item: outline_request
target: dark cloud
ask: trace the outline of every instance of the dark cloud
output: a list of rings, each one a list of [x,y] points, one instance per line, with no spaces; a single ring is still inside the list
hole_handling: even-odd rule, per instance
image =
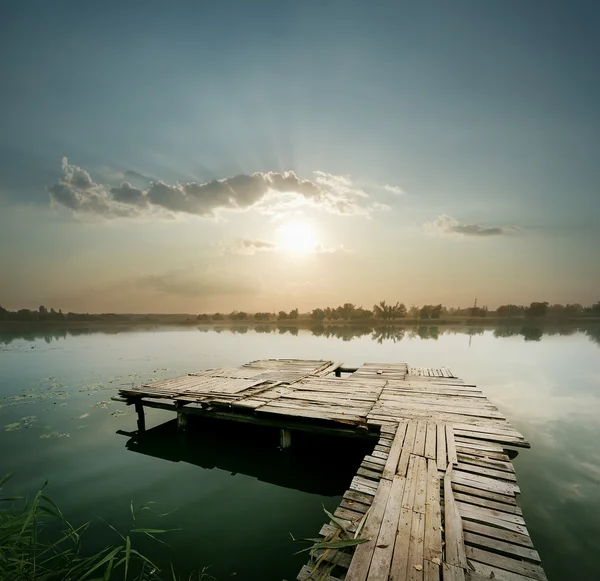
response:
[[[62,159],[63,174],[59,182],[48,189],[52,202],[76,212],[100,215],[106,217],[141,217],[148,214],[181,213],[213,218],[220,210],[241,211],[254,207],[264,212],[275,212],[292,204],[296,206],[308,204],[328,212],[343,215],[368,215],[384,206],[366,205],[362,200],[368,197],[364,192],[353,187],[352,182],[347,176],[339,176],[315,171],[315,181],[301,179],[293,172],[259,172],[249,175],[244,174],[204,183],[193,182],[170,185],[162,181],[153,182],[147,189],[138,188],[126,181],[117,187],[94,183],[89,173],[83,169],[68,163],[67,157]],[[126,173],[146,177],[131,171]]]
[[[110,193],[115,201],[133,205],[144,206],[148,204],[147,197],[143,191],[134,187],[127,182],[123,182],[119,187],[114,187],[110,189]]]
[[[484,226],[476,224],[462,224],[454,218],[446,214],[442,214],[434,220],[423,225],[424,228],[430,235],[458,237],[462,236],[477,237],[486,237],[499,236],[513,233],[519,230],[513,226]]]

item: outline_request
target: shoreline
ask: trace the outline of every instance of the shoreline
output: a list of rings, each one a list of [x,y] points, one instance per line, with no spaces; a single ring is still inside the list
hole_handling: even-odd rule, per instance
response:
[[[126,320],[101,320],[79,321],[58,320],[42,321],[0,321],[0,330],[54,329],[119,328],[195,327],[209,328],[246,327],[266,327],[321,328],[344,327],[363,328],[441,326],[446,327],[477,326],[481,327],[524,326],[542,327],[547,326],[565,326],[574,327],[600,324],[600,317],[513,317],[508,318],[500,317],[473,318],[463,317],[432,319],[422,319],[408,318],[385,321],[377,319],[319,321],[306,318],[278,320],[257,321],[253,319],[244,320],[200,321],[190,317],[172,316],[159,316],[155,319],[148,317]]]

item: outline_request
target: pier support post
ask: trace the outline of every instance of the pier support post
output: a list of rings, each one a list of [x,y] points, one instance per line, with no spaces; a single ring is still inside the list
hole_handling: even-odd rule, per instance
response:
[[[337,367],[339,368],[335,369],[335,377],[336,377],[340,378],[341,376],[341,368]]]
[[[280,429],[280,448],[283,449],[287,449],[291,447],[291,434],[290,430],[284,429]]]
[[[142,402],[139,400],[135,402],[135,410],[137,414],[137,424],[139,432],[145,432],[146,428],[145,423],[145,417],[144,408]]]
[[[177,410],[177,431],[182,433],[186,431],[187,431],[188,418],[186,413],[181,410]]]

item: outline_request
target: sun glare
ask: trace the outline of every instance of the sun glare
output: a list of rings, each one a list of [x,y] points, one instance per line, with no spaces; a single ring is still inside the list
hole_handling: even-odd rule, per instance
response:
[[[314,252],[318,245],[314,232],[310,226],[304,223],[296,222],[292,222],[281,226],[278,230],[281,248],[289,253],[299,255],[306,255]]]

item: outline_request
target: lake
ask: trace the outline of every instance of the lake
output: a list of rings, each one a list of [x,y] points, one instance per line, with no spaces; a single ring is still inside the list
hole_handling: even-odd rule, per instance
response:
[[[48,479],[47,492],[74,525],[91,520],[90,548],[119,540],[103,520],[124,532],[132,528],[131,503],[139,526],[174,530],[161,538],[168,546],[140,536],[137,545],[164,567],[171,561],[182,574],[209,566],[208,572],[219,580],[293,580],[307,556],[293,554],[304,546],[292,540],[290,533],[297,537],[315,536],[326,517],[322,508],[335,509],[365,451],[362,443],[350,440],[300,438],[289,454],[278,450],[277,434],[270,430],[202,425],[186,437],[177,436],[170,412],[147,410],[148,438],[140,444],[124,433],[136,430],[136,417],[131,408],[109,400],[120,387],[214,367],[236,366],[255,359],[276,358],[331,359],[353,366],[367,361],[406,362],[415,366],[447,366],[460,377],[478,385],[533,446],[513,459],[522,492],[519,501],[550,580],[598,580],[597,547],[600,535],[600,337],[597,329],[564,328],[545,334],[543,329],[436,328],[390,329],[381,332],[275,329],[251,326],[247,328],[174,328],[20,332],[0,332],[0,475],[14,473],[4,492],[32,494]],[[147,502],[153,510],[139,510]]]

